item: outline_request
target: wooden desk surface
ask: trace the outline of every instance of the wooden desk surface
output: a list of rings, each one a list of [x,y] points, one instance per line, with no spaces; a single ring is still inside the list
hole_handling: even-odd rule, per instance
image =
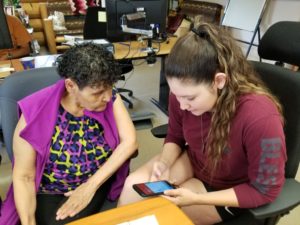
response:
[[[147,56],[147,53],[141,52],[141,48],[147,47],[147,41],[140,42],[136,41],[131,41],[133,42],[119,42],[113,43],[115,49],[115,53],[114,55],[116,59],[131,58],[143,58]],[[164,42],[160,44],[158,43],[153,43],[152,46],[159,49],[159,52],[157,52],[157,55],[165,55],[169,54],[170,51],[177,39],[176,37],[170,37],[167,42]],[[69,48],[70,47],[66,45],[62,45],[60,50],[65,50]],[[65,38],[60,36],[59,41],[60,42],[65,42]]]
[[[147,53],[141,51],[141,49],[147,47],[147,41],[140,42],[136,41],[131,42],[113,43],[115,49],[115,53],[114,55],[116,59],[129,58],[133,59],[136,58],[143,58],[147,56]],[[170,37],[167,42],[160,43],[156,43],[154,41],[152,44],[153,47],[158,49],[158,52],[156,52],[156,55],[167,55],[169,54],[177,39],[176,37]]]
[[[120,59],[127,58],[132,59],[145,58],[147,55],[147,53],[141,51],[141,49],[147,47],[147,41],[140,42],[136,41],[131,42],[113,43],[115,49],[115,53],[114,55],[116,59]],[[153,47],[158,49],[158,53],[157,51],[156,54],[158,56],[168,55],[169,54],[177,39],[176,37],[170,37],[167,42],[159,43],[152,43]],[[58,55],[42,55],[40,56],[36,56],[35,58],[35,62],[36,68],[48,66],[52,66],[52,63]],[[19,59],[12,59],[11,61],[9,60],[1,61],[0,64],[11,64],[11,68],[12,67],[17,71],[22,71],[23,67]]]
[[[0,61],[0,67],[9,68],[14,68],[14,71],[1,71],[0,69],[0,78],[1,82],[0,83],[2,83],[3,79],[4,79],[12,73],[18,71],[22,71],[23,69],[23,67],[21,63],[18,59],[14,59],[12,60],[8,60]]]
[[[22,71],[23,69],[23,67],[20,61],[18,60],[20,59],[11,59],[13,60],[8,60],[0,61],[0,63],[1,65],[6,64],[4,65],[8,64],[6,65],[10,64],[12,68],[13,67],[15,70],[16,71]]]
[[[178,207],[169,201],[161,197],[157,197],[149,199],[110,210],[87,217],[67,224],[70,225],[115,225],[120,223],[125,222],[131,221],[142,217],[151,215],[155,215],[160,225],[194,225],[191,221]]]

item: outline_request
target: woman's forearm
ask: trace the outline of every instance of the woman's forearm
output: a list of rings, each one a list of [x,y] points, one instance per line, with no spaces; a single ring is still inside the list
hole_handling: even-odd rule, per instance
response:
[[[170,200],[176,204],[177,205],[183,207],[183,206],[198,205],[203,205],[222,206],[235,207],[239,207],[239,203],[237,197],[233,188],[228,189],[219,191],[207,192],[201,192],[204,190],[199,189],[199,192],[195,190],[191,191],[190,189],[184,188],[180,188],[178,189],[168,190],[164,192],[166,198]]]
[[[36,204],[36,200],[35,185],[34,180],[26,178],[20,178],[14,177],[13,184],[14,182],[14,195],[16,207],[20,218],[21,222],[22,225],[36,225],[35,216]]]
[[[166,143],[163,148],[163,150],[160,157],[160,161],[161,161],[169,167],[171,167],[178,157],[179,157],[182,152],[181,148],[176,144],[172,143]]]
[[[136,134],[135,129],[127,110],[119,94],[117,94],[116,99],[113,106],[114,115],[118,131],[120,142],[113,152],[109,158],[98,170],[94,175],[89,178],[88,183],[92,184],[91,186],[97,189],[117,171],[133,154],[137,150],[138,146],[136,138]]]
[[[13,171],[13,180],[14,198],[16,206],[22,225],[35,225],[36,195],[35,187],[36,161],[36,153],[32,146],[26,141],[20,137],[20,131],[23,130],[26,124],[24,117],[22,115],[16,127],[13,140],[13,144],[14,158],[15,161]]]
[[[236,207],[240,207],[239,206],[238,200],[233,188],[228,189],[219,191],[209,192],[201,194],[199,194],[197,198],[195,200],[195,204],[206,205],[226,206]]]
[[[89,178],[88,182],[90,182],[96,185],[96,189],[98,188],[116,172],[133,154],[137,149],[137,144],[134,139],[133,141],[126,142],[122,143],[122,141],[118,146],[113,152],[113,153],[109,158],[94,175]]]

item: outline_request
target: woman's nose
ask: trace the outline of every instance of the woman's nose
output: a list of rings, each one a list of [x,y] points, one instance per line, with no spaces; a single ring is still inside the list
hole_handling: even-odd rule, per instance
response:
[[[184,102],[185,101],[180,101],[180,106],[181,110],[186,110],[190,108],[190,105]]]
[[[105,102],[109,102],[110,98],[110,94],[106,93],[108,94],[105,94],[103,97],[103,101]]]

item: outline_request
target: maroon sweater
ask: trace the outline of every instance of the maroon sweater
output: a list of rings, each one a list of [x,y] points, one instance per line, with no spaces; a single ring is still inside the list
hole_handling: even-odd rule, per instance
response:
[[[204,168],[205,163],[207,159],[203,145],[205,146],[210,125],[211,117],[211,113],[207,112],[200,116],[196,116],[189,112],[181,110],[178,102],[172,93],[169,102],[169,121],[168,134],[164,143],[172,142],[178,144],[182,149],[186,149],[193,167],[195,177],[218,190],[225,189],[233,187],[239,202],[240,208],[253,208],[273,201],[280,192],[284,182],[284,169],[286,158],[286,149],[282,121],[277,109],[270,99],[265,96],[259,95],[245,95],[240,97],[237,106],[237,110],[232,122],[229,137],[228,144],[226,148],[220,165],[212,179],[208,170]]]

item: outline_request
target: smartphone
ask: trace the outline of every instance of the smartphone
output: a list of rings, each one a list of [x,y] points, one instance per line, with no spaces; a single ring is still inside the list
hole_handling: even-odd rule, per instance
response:
[[[142,183],[134,184],[133,187],[134,190],[143,197],[146,197],[160,195],[166,190],[175,189],[176,187],[168,182],[169,181],[162,180],[164,181],[159,181]]]

